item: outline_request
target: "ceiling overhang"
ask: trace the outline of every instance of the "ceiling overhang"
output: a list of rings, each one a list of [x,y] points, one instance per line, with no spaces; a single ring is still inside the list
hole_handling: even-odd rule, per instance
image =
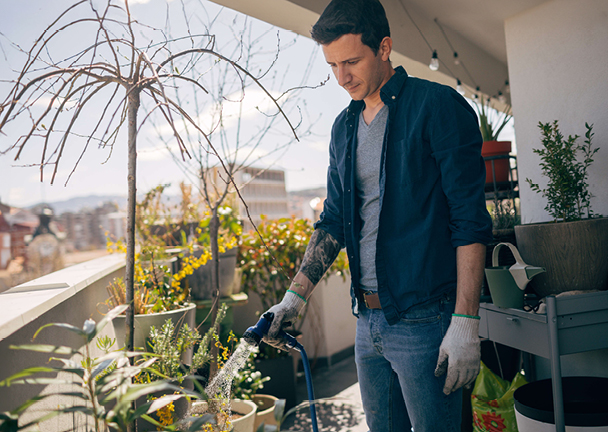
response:
[[[538,0],[481,1],[475,0],[382,0],[390,23],[393,42],[393,52],[391,59],[395,65],[403,65],[409,74],[456,87],[456,79],[460,79],[469,95],[478,87],[484,95],[494,96],[504,90],[508,75],[504,26],[504,20],[547,1]],[[310,38],[310,29],[330,0],[212,0],[217,3],[277,26]],[[440,63],[439,71],[433,71],[428,67],[433,49],[437,50]],[[461,64],[455,65],[452,47],[458,54]]]

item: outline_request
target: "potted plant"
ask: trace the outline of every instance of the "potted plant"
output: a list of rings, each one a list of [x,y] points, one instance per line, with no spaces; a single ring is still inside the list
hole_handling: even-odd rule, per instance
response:
[[[545,208],[553,218],[552,222],[519,225],[515,227],[517,245],[524,260],[534,265],[546,267],[546,273],[536,277],[530,284],[536,293],[541,297],[566,291],[577,290],[606,290],[608,286],[608,262],[605,258],[608,254],[608,219],[595,216],[591,208],[591,194],[588,189],[588,169],[598,148],[592,148],[593,126],[586,123],[585,139],[583,144],[578,143],[579,135],[570,136],[566,139],[560,131],[557,120],[552,123],[538,123],[542,134],[542,148],[532,150],[540,156],[542,173],[548,180],[546,187],[542,188],[530,179],[526,179],[532,190],[542,195],[547,201]]]
[[[483,141],[482,154],[484,158],[498,158],[486,161],[486,184],[493,184],[495,179],[496,182],[505,182],[509,180],[509,173],[510,169],[509,158],[500,156],[508,156],[511,150],[511,141],[497,141],[498,137],[504,128],[512,118],[511,109],[509,105],[504,112],[497,112],[490,104],[490,97],[485,100],[482,95],[480,102],[474,104],[478,113],[479,123]]]
[[[89,427],[96,432],[102,432],[109,429],[127,432],[129,424],[140,418],[147,418],[154,422],[149,415],[188,395],[193,398],[200,397],[195,393],[172,384],[165,379],[149,383],[133,383],[132,379],[147,370],[155,362],[155,358],[148,358],[135,365],[129,364],[129,359],[142,353],[111,350],[112,342],[106,337],[96,338],[106,325],[128,307],[123,305],[112,310],[98,323],[88,319],[81,328],[65,323],[53,323],[43,326],[35,333],[34,338],[47,327],[56,326],[78,335],[82,341],[82,347],[78,349],[59,345],[32,344],[12,347],[14,349],[26,350],[52,354],[51,364],[28,368],[0,382],[0,387],[12,385],[34,385],[45,384],[47,391],[32,398],[11,412],[0,413],[0,430],[12,431],[30,430],[40,423],[58,416],[67,415],[72,416],[76,413],[86,416]],[[30,411],[28,416],[23,415],[30,407],[37,408],[36,404],[43,403],[47,399],[56,397],[70,398],[71,404],[64,406],[60,404],[51,408],[45,407],[40,411]],[[138,398],[160,391],[171,394],[145,403],[136,409],[134,403]],[[99,357],[93,357],[91,344],[97,339],[97,347],[104,353]],[[65,387],[67,376],[71,386]],[[163,427],[157,421],[154,426]]]
[[[172,320],[175,326],[186,324],[191,328],[195,328],[196,305],[187,301],[186,295],[181,288],[175,276],[171,272],[167,266],[163,265],[156,266],[153,260],[148,268],[143,267],[139,260],[135,265],[134,279],[135,283],[134,294],[134,346],[143,349],[147,349],[146,340],[152,326],[160,327],[168,319]],[[111,307],[126,303],[126,288],[122,278],[116,278],[107,287],[109,297],[106,303]],[[125,322],[126,318],[124,314],[120,314],[113,322],[115,332],[119,346],[124,346]]]
[[[262,313],[281,301],[293,278],[298,271],[309,240],[314,230],[310,221],[293,217],[276,220],[269,220],[263,214],[257,231],[251,231],[243,236],[239,250],[239,262],[242,273],[242,289],[245,293],[258,295],[262,304]],[[287,400],[287,407],[293,407],[296,401],[295,388],[295,368],[291,353],[277,350],[263,343],[256,361],[256,367],[262,374],[270,376],[272,380],[264,387],[268,393]],[[325,279],[334,274],[346,277],[348,270],[348,262],[344,253],[341,253],[326,274]],[[302,319],[286,331],[297,336],[304,320]],[[307,308],[302,312],[306,316]]]
[[[174,385],[190,390],[196,385],[198,393],[204,396],[203,386],[199,382],[199,378],[204,380],[208,377],[198,377],[197,374],[204,366],[208,365],[211,359],[211,352],[210,348],[217,336],[215,332],[216,326],[212,326],[202,338],[196,329],[183,324],[178,330],[171,319],[167,319],[165,323],[159,328],[153,326],[150,330],[149,339],[150,354],[157,360],[135,377],[134,382],[139,383],[152,383],[159,380],[167,380]],[[164,411],[156,413],[152,418],[166,426],[177,423],[185,418],[190,407],[187,399],[183,398],[174,402]],[[153,399],[162,397],[167,395],[162,390],[151,395],[139,399],[138,404],[143,405]],[[144,420],[139,420],[138,425],[139,431],[155,426]],[[189,363],[184,363],[184,353],[197,347]],[[223,304],[218,313],[218,319],[220,323],[226,312],[226,308]]]

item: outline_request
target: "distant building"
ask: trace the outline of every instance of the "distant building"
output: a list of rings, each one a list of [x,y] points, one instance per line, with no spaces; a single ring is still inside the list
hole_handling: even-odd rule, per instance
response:
[[[105,248],[106,242],[106,233],[113,239],[124,238],[126,233],[126,213],[118,211],[118,204],[111,202],[107,202],[102,205],[94,209],[90,209],[86,208],[78,212],[65,212],[56,218],[65,231],[65,246],[67,251],[80,250],[92,250]]]
[[[248,167],[237,172],[234,177],[235,182],[239,189],[241,195],[247,204],[253,222],[257,225],[261,220],[260,215],[265,215],[270,219],[276,219],[289,217],[288,200],[285,184],[285,173],[281,170],[264,169]],[[247,217],[247,210],[237,195],[236,200],[239,206],[239,213],[240,217],[243,221],[243,229],[246,231],[253,228]],[[211,181],[220,186],[222,190],[225,183],[222,169],[213,168],[209,177]]]
[[[12,257],[11,252],[11,241],[10,226],[4,217],[2,211],[0,211],[0,270],[6,269]]]

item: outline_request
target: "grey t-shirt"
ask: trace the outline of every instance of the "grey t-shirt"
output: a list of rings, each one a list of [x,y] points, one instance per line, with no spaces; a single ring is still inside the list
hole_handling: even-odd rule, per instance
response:
[[[360,114],[358,127],[356,157],[356,178],[357,192],[361,202],[359,213],[362,223],[359,240],[361,277],[359,283],[362,290],[377,291],[377,283],[375,262],[376,258],[376,245],[379,221],[379,198],[380,194],[379,185],[380,168],[382,147],[388,115],[388,107],[384,105],[369,125],[364,122],[363,113]]]

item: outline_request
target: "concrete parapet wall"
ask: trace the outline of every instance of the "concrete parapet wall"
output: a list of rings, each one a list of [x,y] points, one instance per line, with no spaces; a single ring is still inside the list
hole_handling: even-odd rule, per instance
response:
[[[101,320],[107,308],[102,304],[107,298],[106,286],[115,277],[124,277],[125,256],[111,255],[66,268],[16,287],[0,294],[0,304],[2,308],[0,319],[0,381],[27,367],[49,365],[49,354],[10,349],[10,345],[21,345],[31,343],[34,333],[42,326],[49,323],[67,323],[81,327],[86,319]],[[30,398],[43,392],[48,392],[58,389],[39,385],[14,385],[0,390],[0,412],[14,409]],[[82,347],[82,340],[74,333],[58,327],[51,327],[43,330],[36,339],[34,343],[70,346],[76,349]],[[93,425],[87,426],[83,417],[68,415],[49,420],[41,429],[45,431],[89,430]],[[35,405],[35,412],[25,413],[23,420],[38,417],[45,408],[56,407],[60,404],[71,405],[81,405],[81,401],[58,400],[57,398],[50,398],[41,403]],[[102,334],[114,337],[113,326],[107,325]],[[93,342],[92,356],[99,355]],[[80,361],[81,357],[73,360]]]

